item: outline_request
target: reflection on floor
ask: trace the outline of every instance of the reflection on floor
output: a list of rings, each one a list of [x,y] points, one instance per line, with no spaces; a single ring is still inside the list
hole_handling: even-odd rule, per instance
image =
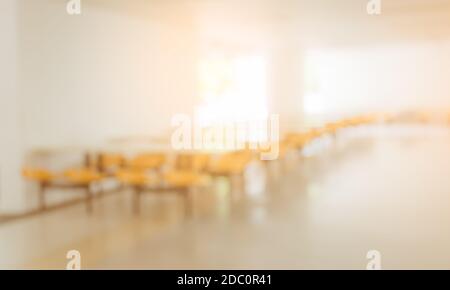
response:
[[[449,129],[437,129],[430,132],[420,129],[397,131],[375,128],[368,134],[348,134],[327,145],[317,144],[321,152],[298,160],[280,177],[272,177],[267,191],[259,194],[235,194],[230,196],[223,180],[218,180],[214,190],[196,195],[195,216],[186,220],[182,201],[173,196],[146,196],[141,217],[133,216],[131,209],[131,198],[125,193],[114,194],[96,202],[94,215],[87,216],[83,204],[37,217],[6,224],[0,227],[0,267],[41,268],[65,269],[67,251],[75,249],[82,253],[82,268],[138,268],[161,269],[181,268],[296,269],[339,269],[344,268],[365,269],[367,251],[375,249],[382,254],[382,268],[450,268],[450,135]]]

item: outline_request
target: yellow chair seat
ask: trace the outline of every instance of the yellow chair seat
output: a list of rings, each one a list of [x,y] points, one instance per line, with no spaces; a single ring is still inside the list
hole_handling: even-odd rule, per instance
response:
[[[57,175],[53,173],[48,170],[43,169],[31,168],[27,168],[23,169],[22,174],[25,178],[32,181],[43,182],[49,182],[55,179]]]
[[[69,182],[82,185],[87,185],[93,182],[94,182],[98,181],[102,179],[102,175],[95,170],[91,169],[71,169],[64,172],[64,176]]]
[[[177,155],[176,161],[176,165],[177,169],[182,170],[191,170],[196,172],[200,172],[202,171],[207,167],[210,160],[210,156],[208,154],[200,153],[195,153],[183,154],[184,153]]]
[[[205,175],[190,171],[172,171],[165,174],[164,177],[165,182],[170,186],[181,187],[189,187],[206,185],[208,181],[208,177]]]
[[[319,134],[317,131],[310,131],[312,132],[302,133],[292,133],[287,135],[286,138],[286,142],[290,144],[290,145],[299,149],[305,146]]]
[[[163,154],[143,154],[136,157],[129,162],[129,166],[130,168],[143,170],[144,169],[156,169],[164,165],[166,158]]]
[[[326,132],[331,134],[335,134],[338,130],[342,128],[339,123],[328,123],[330,124],[326,124],[325,129]]]
[[[118,180],[124,184],[128,185],[137,186],[144,186],[149,184],[151,180],[150,178],[144,171],[140,170],[122,170],[116,173],[116,175],[117,180]]]
[[[253,157],[252,153],[247,151],[237,152],[226,154],[222,156],[216,161],[211,163],[210,166],[209,171],[215,174],[221,174],[225,175],[234,174],[242,174],[247,166],[251,161]]]

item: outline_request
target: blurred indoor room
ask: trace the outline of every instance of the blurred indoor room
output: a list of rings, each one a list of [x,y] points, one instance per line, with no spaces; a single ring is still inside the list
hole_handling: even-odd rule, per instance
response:
[[[0,19],[0,143],[0,269],[413,269],[450,269],[450,24],[450,0],[5,0],[1,0]]]

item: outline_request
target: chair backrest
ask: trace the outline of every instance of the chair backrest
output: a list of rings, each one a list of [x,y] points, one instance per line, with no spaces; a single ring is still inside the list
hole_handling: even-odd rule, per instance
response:
[[[124,166],[126,162],[126,158],[121,154],[115,153],[100,153],[98,156],[97,165],[98,169],[103,172],[117,171],[118,170]]]

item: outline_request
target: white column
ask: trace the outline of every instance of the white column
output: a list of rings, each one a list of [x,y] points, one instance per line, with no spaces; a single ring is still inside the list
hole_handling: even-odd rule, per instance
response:
[[[303,113],[303,105],[302,101],[303,95],[303,50],[298,39],[293,32],[280,30],[274,38],[274,41],[271,50],[271,65],[270,69],[271,73],[271,96],[270,103],[271,113],[280,115],[280,127],[281,133],[298,130],[302,127]]]
[[[22,159],[22,148],[20,118],[20,103],[17,91],[17,20],[16,0],[3,0],[0,12],[0,43],[3,43],[0,47],[0,83],[0,213],[18,212],[24,208],[24,199],[23,182],[20,174]]]

